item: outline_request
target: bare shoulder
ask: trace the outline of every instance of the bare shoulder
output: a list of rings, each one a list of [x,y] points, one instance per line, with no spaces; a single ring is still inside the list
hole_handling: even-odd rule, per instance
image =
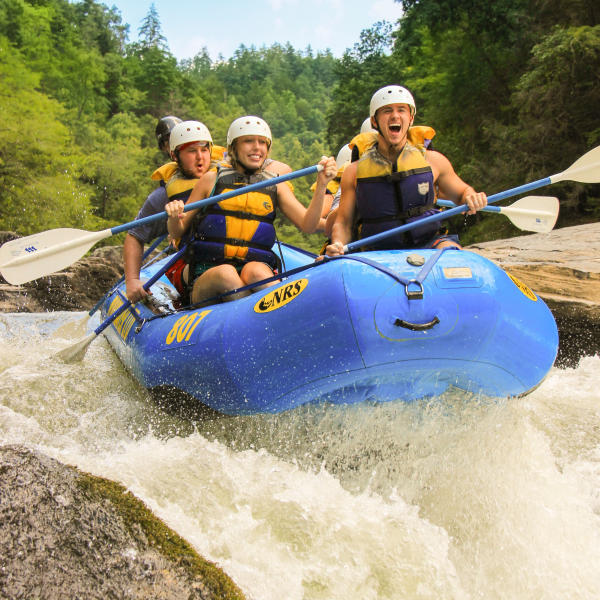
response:
[[[426,160],[432,164],[439,166],[446,165],[444,164],[450,165],[450,161],[441,153],[435,150],[425,150],[425,156]]]
[[[425,158],[432,168],[434,174],[434,178],[437,182],[438,177],[453,174],[454,170],[452,165],[446,156],[439,152],[434,150],[426,150]]]
[[[346,165],[342,174],[341,181],[342,185],[354,182],[356,179],[357,169],[358,165],[358,161],[356,161]]]
[[[292,172],[291,168],[288,164],[275,160],[267,165],[266,169],[271,172],[277,175],[281,175],[286,174]]]
[[[217,175],[215,171],[209,171],[202,176],[195,184],[191,194],[186,204],[208,197],[214,187]]]

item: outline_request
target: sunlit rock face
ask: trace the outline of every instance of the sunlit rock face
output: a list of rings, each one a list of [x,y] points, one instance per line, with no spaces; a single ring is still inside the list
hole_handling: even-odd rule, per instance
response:
[[[82,473],[55,460],[21,446],[2,446],[0,452],[0,584],[3,598],[118,598],[137,599],[160,598],[165,600],[187,598],[193,599],[243,598],[242,594],[223,572],[197,555],[183,540],[152,515],[142,503],[117,484]]]

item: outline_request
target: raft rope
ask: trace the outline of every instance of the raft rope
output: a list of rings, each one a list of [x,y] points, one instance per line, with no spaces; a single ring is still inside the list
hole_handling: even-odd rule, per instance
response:
[[[279,281],[334,260],[351,260],[365,264],[387,275],[404,286],[408,300],[422,299],[424,291],[423,283],[441,256],[446,250],[455,248],[442,248],[432,254],[414,278],[408,279],[396,273],[391,269],[377,262],[362,256],[344,255],[332,257],[324,256],[322,259],[309,264],[294,268],[260,281],[238,288],[217,296],[204,300],[200,303],[193,304],[182,307],[177,310],[151,316],[145,319],[142,324],[158,318],[163,318],[184,310],[189,310],[217,302],[223,298],[243,291],[250,290],[274,281]],[[419,286],[416,290],[410,290],[411,286]]]

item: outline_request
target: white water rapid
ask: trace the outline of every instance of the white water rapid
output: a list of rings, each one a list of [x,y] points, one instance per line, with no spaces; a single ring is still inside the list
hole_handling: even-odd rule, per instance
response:
[[[186,417],[163,409],[127,374],[103,337],[93,342],[82,363],[66,365],[53,356],[85,333],[66,326],[84,318],[83,312],[28,315],[0,314],[0,444],[21,443],[86,471],[121,482],[204,556],[220,565],[252,600],[480,599],[592,599],[600,597],[600,357],[583,358],[576,369],[553,370],[537,391],[522,399],[489,403],[453,393],[432,401],[407,405],[401,402],[343,407],[309,406],[275,416],[225,418]]]

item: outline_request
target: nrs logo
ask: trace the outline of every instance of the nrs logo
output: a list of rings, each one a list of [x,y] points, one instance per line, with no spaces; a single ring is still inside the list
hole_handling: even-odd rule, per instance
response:
[[[264,296],[260,301],[255,304],[254,311],[258,313],[266,313],[277,309],[285,305],[294,299],[305,289],[308,284],[308,279],[300,279],[300,280],[290,283],[284,286],[280,287]]]

